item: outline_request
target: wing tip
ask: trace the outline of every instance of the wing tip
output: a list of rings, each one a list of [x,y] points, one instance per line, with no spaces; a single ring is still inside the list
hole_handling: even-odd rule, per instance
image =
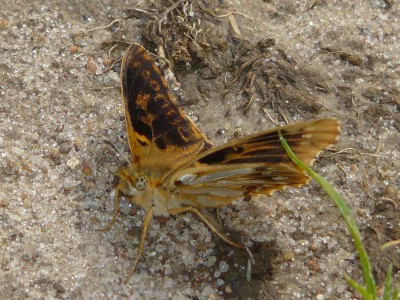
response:
[[[331,138],[326,141],[326,146],[324,146],[315,154],[313,160],[312,158],[308,164],[309,166],[313,166],[314,162],[319,158],[322,152],[328,149],[331,149],[335,143],[339,140],[341,132],[342,132],[341,126],[341,122],[338,118],[332,117],[333,118],[316,119],[314,123],[319,125],[319,130],[328,133]]]

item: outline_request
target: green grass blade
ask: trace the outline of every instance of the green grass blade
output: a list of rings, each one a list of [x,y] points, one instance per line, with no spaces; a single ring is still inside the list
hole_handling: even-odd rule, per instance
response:
[[[332,199],[340,211],[345,221],[354,241],[355,246],[358,252],[360,261],[362,268],[366,289],[370,295],[371,299],[376,299],[377,297],[375,280],[374,280],[370,263],[367,254],[363,245],[361,236],[356,223],[351,214],[350,210],[341,196],[325,179],[299,160],[290,148],[280,131],[278,133],[283,146],[288,155],[294,163],[312,177],[327,193]]]
[[[386,275],[385,282],[383,298],[383,300],[390,300],[390,292],[392,280],[392,265],[390,264]]]
[[[393,296],[392,300],[399,300],[399,295],[400,291],[396,288],[395,290],[394,288]]]
[[[383,250],[391,246],[398,245],[400,245],[400,240],[396,240],[388,242],[383,245],[382,245],[381,249]]]
[[[353,287],[365,300],[373,300],[372,296],[371,295],[364,287],[360,285],[355,281],[351,278],[344,272],[343,274],[345,278],[349,285]]]

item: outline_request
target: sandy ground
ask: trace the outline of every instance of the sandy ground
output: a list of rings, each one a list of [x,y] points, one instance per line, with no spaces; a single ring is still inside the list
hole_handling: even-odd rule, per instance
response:
[[[239,260],[236,249],[226,248],[197,218],[187,215],[174,218],[154,220],[142,262],[128,284],[122,283],[136,254],[143,212],[122,200],[121,215],[111,231],[104,233],[96,230],[109,221],[113,207],[113,175],[124,162],[103,140],[109,140],[129,158],[117,66],[103,75],[93,76],[104,71],[109,61],[108,52],[114,39],[150,43],[143,39],[143,29],[150,17],[136,15],[106,29],[90,30],[127,15],[126,8],[151,9],[149,1],[24,1],[16,0],[3,2],[0,14],[0,156],[0,299],[167,299],[281,299],[350,299],[359,297],[347,285],[341,273],[346,272],[361,282],[358,259],[339,213],[316,184],[275,194],[271,197],[259,197],[249,202],[240,201],[229,207],[220,210],[218,219],[249,241],[256,241],[267,247],[267,255],[257,256],[251,281],[246,280],[247,260]],[[251,133],[285,123],[284,116],[291,122],[312,118],[334,116],[342,121],[342,136],[335,149],[340,152],[321,159],[315,168],[340,190],[356,217],[380,287],[389,262],[394,264],[395,283],[399,286],[400,247],[383,251],[378,248],[387,241],[400,238],[399,195],[399,172],[400,6],[392,1],[251,1],[235,0],[213,12],[220,16],[234,10],[247,15],[234,14],[240,32],[233,33],[227,17],[219,17],[213,32],[214,47],[207,60],[214,62],[203,69],[195,62],[177,63],[173,69],[178,87],[176,94],[184,109],[216,145],[226,142],[236,135]],[[254,99],[248,111],[242,112],[248,98],[240,92],[240,80],[226,91],[223,87],[224,76],[233,79],[240,66],[238,59],[225,51],[220,57],[226,38],[235,34],[252,43],[269,38],[275,41],[256,73]],[[294,82],[275,81],[273,97],[265,80],[282,71],[293,74]],[[124,51],[122,46],[112,53],[112,57],[120,58]],[[216,76],[207,76],[210,66],[219,68]],[[290,87],[289,92],[283,93],[282,85]],[[154,43],[150,51],[156,52]]]

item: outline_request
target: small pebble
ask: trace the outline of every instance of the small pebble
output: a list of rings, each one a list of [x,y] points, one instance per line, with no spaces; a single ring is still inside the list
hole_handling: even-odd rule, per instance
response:
[[[75,157],[71,158],[71,159],[67,161],[67,167],[68,165],[71,169],[75,169],[80,163],[79,159],[78,159]]]

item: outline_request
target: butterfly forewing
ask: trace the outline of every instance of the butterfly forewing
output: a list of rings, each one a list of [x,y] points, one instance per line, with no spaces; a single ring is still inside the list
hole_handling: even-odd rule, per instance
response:
[[[338,121],[334,119],[320,119],[282,127],[248,136],[202,153],[184,163],[168,173],[163,179],[170,190],[178,193],[180,197],[189,199],[197,205],[215,207],[224,205],[237,198],[242,196],[260,194],[269,194],[274,191],[289,186],[300,186],[310,179],[297,167],[293,164],[283,148],[279,139],[278,132],[280,130],[293,151],[304,163],[311,165],[320,152],[335,142],[340,131]]]
[[[211,148],[211,144],[208,140],[190,120],[178,106],[168,89],[167,84],[161,72],[145,49],[137,44],[132,44],[128,49],[124,57],[121,68],[121,85],[125,106],[125,112],[130,146],[134,164],[140,164],[145,160],[156,159],[161,162],[172,161]]]

